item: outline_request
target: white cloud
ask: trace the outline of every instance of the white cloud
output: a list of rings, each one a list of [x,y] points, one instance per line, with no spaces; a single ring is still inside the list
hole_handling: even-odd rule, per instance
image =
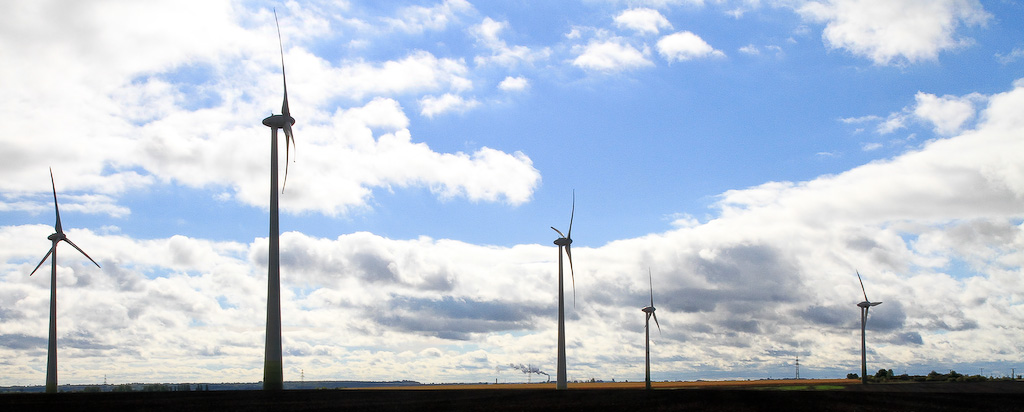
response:
[[[656,10],[647,8],[634,8],[623,11],[614,18],[616,25],[620,28],[626,28],[644,34],[657,34],[662,29],[672,29],[672,25],[661,13]]]
[[[653,62],[646,58],[647,53],[641,51],[619,39],[602,40],[591,41],[573,61],[573,65],[585,69],[611,72],[632,69],[642,67],[652,66]]]
[[[1024,48],[1014,48],[1011,52],[1005,55],[998,53],[995,56],[998,61],[1003,64],[1009,64],[1017,61],[1024,57]]]
[[[985,24],[991,17],[976,0],[828,0],[824,1],[810,1],[798,7],[798,12],[807,19],[827,24],[822,36],[829,47],[847,50],[856,55],[867,57],[880,65],[905,62],[914,63],[924,60],[936,60],[940,51],[961,47],[970,43],[969,39],[956,36],[956,31],[961,24],[970,26]]]
[[[410,33],[417,34],[428,30],[435,31],[444,30],[450,22],[462,14],[472,11],[473,7],[467,0],[447,0],[432,7],[416,6],[409,6],[398,10],[398,17],[383,19],[393,28]]]
[[[704,0],[631,0],[627,1],[620,1],[632,5],[634,5],[650,7],[658,9],[664,9],[676,6],[694,6],[699,7],[704,5]]]
[[[911,107],[906,107],[900,111],[891,113],[884,119],[878,116],[867,116],[839,119],[846,124],[877,123],[876,132],[881,135],[890,134],[902,129],[915,122],[922,123],[933,126],[933,130],[937,135],[947,136],[955,134],[970,126],[969,122],[976,117],[976,105],[984,103],[988,98],[978,93],[974,93],[959,97],[948,95],[940,97],[930,93],[918,92],[915,96],[916,103]],[[874,144],[868,146],[865,150],[872,150],[881,146]]]
[[[871,142],[867,143],[862,144],[862,150],[865,151],[873,151],[881,148],[884,146],[880,143],[876,142]]]
[[[427,117],[433,117],[439,114],[455,111],[458,112],[464,112],[479,105],[479,102],[474,99],[467,100],[461,96],[452,94],[445,94],[439,97],[431,96],[424,96],[419,102],[421,106],[421,114]]]
[[[50,159],[62,193],[90,192],[90,197],[68,197],[66,208],[124,217],[132,212],[120,203],[122,194],[161,183],[216,190],[218,200],[228,195],[245,204],[265,207],[268,148],[266,128],[253,120],[280,110],[281,78],[272,13],[262,10],[244,18],[235,17],[235,11],[197,3],[151,3],[129,18],[118,4],[75,5],[80,8],[101,8],[84,14],[124,18],[130,23],[120,24],[113,20],[79,32],[61,29],[40,32],[61,19],[46,13],[59,5],[36,1],[9,30],[20,33],[18,42],[0,40],[4,53],[23,57],[0,68],[4,77],[25,79],[5,89],[11,97],[0,104],[7,118],[13,113],[33,127],[33,140],[11,139],[0,156],[6,178],[0,184],[8,195],[0,205],[3,210],[45,210],[46,198],[33,195],[49,187],[46,171],[28,163],[24,159]],[[529,199],[540,178],[526,155],[481,148],[466,154],[433,153],[425,143],[413,143],[408,128],[409,120],[397,102],[386,96],[441,96],[420,98],[424,116],[467,110],[481,103],[456,96],[473,88],[468,68],[462,60],[437,57],[426,51],[414,51],[401,58],[384,62],[342,61],[337,66],[303,49],[295,40],[305,37],[283,23],[299,24],[312,19],[301,12],[282,18],[291,111],[296,118],[297,161],[289,165],[288,194],[281,199],[282,210],[290,212],[317,211],[331,216],[366,207],[374,189],[423,185],[441,196],[519,204]],[[400,173],[380,166],[398,161],[433,169],[424,173]],[[203,8],[202,18],[167,18],[190,7]],[[348,110],[335,109],[340,101],[362,100],[368,96],[382,96]],[[484,191],[478,181],[504,173],[519,183],[502,178]],[[262,22],[254,32],[242,28],[236,19]],[[131,33],[124,31],[149,22],[154,25]],[[382,162],[352,171],[368,159]],[[448,167],[471,175],[473,179],[446,171]],[[333,191],[313,191],[313,187],[334,187]],[[447,7],[459,11],[458,2],[449,2]],[[46,111],[25,108],[46,107]]]
[[[757,56],[762,54],[762,48],[759,47],[752,44],[749,44],[738,49],[739,52],[753,56]],[[780,46],[774,45],[766,45],[762,47],[766,52],[773,53],[777,57],[782,57],[784,54],[784,52]]]
[[[979,94],[974,94],[962,97],[957,97],[948,95],[940,97],[919,91],[915,97],[917,103],[913,113],[920,118],[934,124],[936,133],[943,135],[951,135],[960,131],[967,122],[975,116],[974,103],[984,98]]]
[[[674,33],[663,37],[657,42],[657,50],[668,62],[677,61],[684,61],[698,58],[711,57],[725,57],[724,53],[715,49],[705,41],[694,33],[687,31]]]
[[[508,91],[518,91],[525,90],[529,85],[529,80],[522,76],[516,77],[507,76],[498,86],[501,90]]]
[[[472,88],[472,82],[467,77],[468,69],[463,61],[449,58],[438,58],[429,52],[416,51],[400,60],[380,63],[352,62],[338,68],[331,67],[322,62],[309,66],[313,69],[307,78],[311,79],[310,92],[320,92],[325,100],[334,96],[350,96],[358,99],[368,95],[390,95],[440,90],[465,91]],[[298,89],[298,84],[292,88]]]
[[[477,65],[495,64],[507,67],[512,67],[521,62],[531,64],[539,60],[546,59],[551,53],[550,49],[545,48],[539,51],[534,51],[524,46],[508,46],[506,42],[500,38],[501,32],[508,28],[508,23],[496,21],[488,17],[479,24],[468,29],[476,38],[479,44],[491,51],[490,55],[475,56],[474,61]]]
[[[901,112],[890,114],[884,121],[880,122],[876,129],[877,133],[882,135],[889,134],[906,127],[908,115]]]

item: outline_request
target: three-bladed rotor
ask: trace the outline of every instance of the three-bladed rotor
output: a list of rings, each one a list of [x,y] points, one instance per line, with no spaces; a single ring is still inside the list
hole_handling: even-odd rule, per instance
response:
[[[647,319],[648,320],[653,317],[660,334],[660,325],[658,322],[655,311],[656,311],[653,300],[653,284],[652,275],[649,267],[650,296],[650,306],[642,308],[642,311],[646,313]]]
[[[50,171],[51,177],[51,183],[53,191],[56,215],[55,232],[47,237],[53,242],[53,243],[49,251],[30,274],[31,277],[51,255],[53,253],[59,242],[64,241],[73,247],[95,264],[98,268],[101,266],[85,252],[70,240],[63,232],[61,222],[55,188],[55,184],[51,167]]]
[[[571,250],[570,246],[572,242],[571,233],[574,216],[574,204],[575,198],[573,190],[570,224],[567,234],[564,234],[553,226],[551,228],[559,234],[560,238],[556,239],[553,243],[561,248],[564,248],[567,257],[570,265],[570,271],[573,289],[574,306],[575,304],[575,292],[573,266],[571,256]]]

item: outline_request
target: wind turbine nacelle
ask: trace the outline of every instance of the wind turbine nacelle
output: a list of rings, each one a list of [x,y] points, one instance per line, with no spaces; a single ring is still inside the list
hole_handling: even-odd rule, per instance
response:
[[[295,120],[292,116],[278,115],[272,115],[262,120],[262,123],[266,126],[273,128],[284,128],[295,124]]]
[[[862,308],[867,308],[871,307],[876,306],[882,303],[883,302],[872,302],[864,301],[859,303],[856,305]]]
[[[54,233],[46,237],[50,240],[56,242],[66,239],[66,235],[63,233]]]
[[[646,313],[654,313],[656,309],[656,308],[650,306],[648,307],[642,308],[641,310]]]
[[[553,243],[558,246],[568,246],[572,243],[572,239],[564,238],[565,237],[557,239],[553,242]]]

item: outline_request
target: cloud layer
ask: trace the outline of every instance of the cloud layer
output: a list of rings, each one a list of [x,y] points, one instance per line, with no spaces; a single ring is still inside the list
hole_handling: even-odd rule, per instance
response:
[[[1024,228],[1020,211],[1024,200],[1024,168],[1015,156],[1022,148],[1019,108],[1024,106],[1024,80],[1009,91],[989,96],[977,127],[896,157],[804,182],[774,182],[721,194],[718,217],[704,223],[691,222],[669,231],[574,251],[578,300],[568,325],[571,378],[637,378],[642,351],[642,308],[647,300],[646,268],[654,272],[655,300],[665,334],[655,338],[656,371],[687,379],[697,371],[773,370],[799,352],[803,361],[834,374],[856,370],[859,287],[853,272],[860,270],[871,299],[886,302],[872,311],[869,327],[874,365],[928,365],[938,361],[1013,361],[1018,350],[1013,343],[1022,323],[1020,274],[1024,258]],[[553,352],[555,247],[539,245],[488,247],[441,239],[394,240],[363,232],[322,239],[290,231],[282,237],[283,304],[287,377],[302,369],[307,378],[455,380],[491,380],[498,366],[513,363],[549,364]],[[260,374],[267,240],[258,238],[247,244],[208,241],[181,236],[145,241],[75,229],[68,234],[103,264],[101,271],[73,254],[62,254],[59,273],[62,356],[66,382],[94,381],[104,374],[117,381],[146,380],[150,365],[169,364],[157,373],[165,380],[254,381]],[[0,234],[4,279],[0,287],[4,332],[0,341],[7,383],[36,381],[45,363],[41,337],[45,327],[48,290],[45,280],[25,276],[40,252],[18,240],[44,237],[50,227],[5,226]],[[111,361],[124,372],[109,371]]]

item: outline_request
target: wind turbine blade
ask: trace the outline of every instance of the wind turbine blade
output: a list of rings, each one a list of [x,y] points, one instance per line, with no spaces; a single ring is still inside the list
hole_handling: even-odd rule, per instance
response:
[[[101,268],[99,264],[94,260],[85,252],[75,244],[69,239],[67,238],[62,239],[65,241],[81,253],[91,261],[99,268]]]
[[[657,328],[658,326],[659,333],[661,333],[660,324],[659,324],[655,313],[653,311],[651,314],[653,318],[655,321]]]
[[[650,304],[652,308],[654,307],[653,296],[653,283],[652,276],[650,268],[649,269],[649,279],[650,283],[651,299],[651,304]]]
[[[62,231],[61,218],[60,220],[59,210],[55,188],[55,184],[53,175],[52,168],[50,168],[51,180],[53,191],[56,216],[55,231],[58,233],[63,233]]]
[[[574,276],[573,267],[571,256],[570,246],[567,244],[565,247],[566,254],[570,265],[570,270],[572,282],[573,290],[573,304],[575,309],[576,292],[575,294]]]
[[[283,45],[278,18],[274,9],[276,27],[279,40],[279,44],[282,70],[283,88],[284,93],[282,107],[282,114],[284,118],[284,125],[283,130],[285,135],[286,153],[286,171],[282,185],[282,192],[283,194],[286,186],[289,167],[290,151],[290,145],[295,146],[294,134],[291,127],[293,119],[290,115],[290,110],[288,101],[285,65],[283,53]]]
[[[558,233],[560,237],[565,238],[566,236],[561,232],[557,229],[553,227],[550,228],[557,232]]]
[[[286,148],[286,173],[285,173],[282,185],[282,193],[284,193],[287,181],[289,166],[290,151],[290,147],[295,145],[294,139],[291,128],[290,121],[290,117],[286,116],[284,129]],[[289,147],[289,141],[292,144]]]
[[[572,200],[572,207],[571,212],[570,223],[567,234],[566,238],[571,240],[571,232],[574,215],[574,208],[575,198],[574,191],[573,189]]]
[[[32,276],[46,260],[48,258],[49,258],[53,251],[56,246],[56,244],[54,244],[48,252],[30,274],[30,276]]]
[[[870,302],[866,295],[866,290],[865,290],[861,276],[859,275],[859,271],[856,272],[861,285],[863,294],[864,294],[865,300],[865,301]]]
[[[276,14],[276,7],[274,10],[275,20],[275,24],[277,28],[277,32],[279,39],[279,44],[281,59],[282,70],[282,74],[284,89],[284,96],[282,108],[282,114],[284,114],[286,118],[290,116],[290,112],[288,104],[287,93],[287,87],[285,71],[285,67],[283,53],[283,43],[282,39],[277,15]]]

